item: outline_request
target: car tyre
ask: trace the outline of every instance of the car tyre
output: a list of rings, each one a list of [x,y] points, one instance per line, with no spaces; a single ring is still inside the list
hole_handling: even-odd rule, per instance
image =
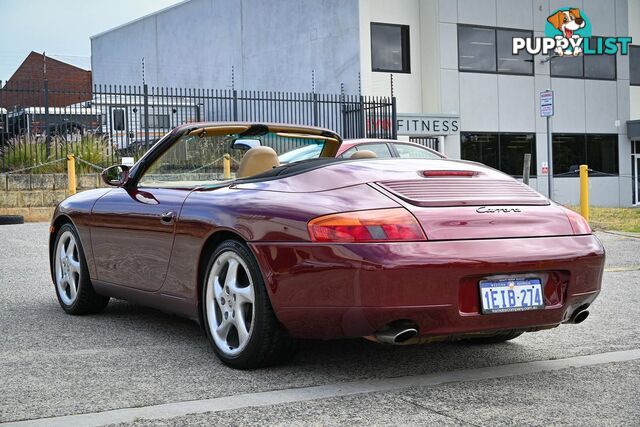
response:
[[[500,333],[494,335],[488,336],[470,338],[466,338],[465,341],[470,343],[477,344],[493,344],[505,342],[516,338],[523,334],[523,332],[513,331],[508,332]]]
[[[74,227],[70,224],[63,224],[57,232],[52,260],[53,281],[59,303],[65,312],[72,315],[94,314],[102,311],[108,305],[109,297],[99,295],[95,292],[90,279],[85,256],[80,239]]]
[[[295,354],[296,342],[280,325],[272,308],[258,264],[247,246],[237,240],[225,240],[210,255],[202,288],[202,302],[204,326],[208,338],[220,360],[229,366],[240,369],[250,369],[276,365],[286,362]]]
[[[23,216],[17,215],[0,215],[0,225],[4,225],[23,224],[24,220]]]

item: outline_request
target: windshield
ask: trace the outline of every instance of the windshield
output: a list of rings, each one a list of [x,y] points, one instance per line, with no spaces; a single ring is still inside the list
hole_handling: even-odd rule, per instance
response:
[[[274,132],[247,129],[249,125],[242,127],[243,132],[227,133],[217,128],[210,128],[192,131],[180,137],[161,155],[153,163],[144,173],[138,183],[139,187],[159,187],[192,188],[198,186],[215,184],[238,178],[246,178],[266,172],[284,163],[290,164],[303,160],[320,157],[326,144],[331,143],[329,155],[335,154],[339,143],[338,139],[321,135],[290,131]]]

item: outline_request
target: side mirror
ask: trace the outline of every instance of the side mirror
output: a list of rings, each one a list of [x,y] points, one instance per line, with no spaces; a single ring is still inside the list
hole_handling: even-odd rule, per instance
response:
[[[237,139],[233,141],[232,148],[232,149],[245,150],[249,150],[249,149],[261,146],[261,141],[258,139]]]
[[[106,168],[102,171],[101,176],[102,179],[107,185],[120,187],[126,183],[129,177],[129,167],[124,165],[117,165]]]

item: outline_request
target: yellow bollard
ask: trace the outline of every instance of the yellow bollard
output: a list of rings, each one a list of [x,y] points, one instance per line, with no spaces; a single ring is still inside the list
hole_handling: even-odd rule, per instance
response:
[[[70,196],[76,193],[76,183],[75,162],[75,158],[74,154],[68,154],[67,157],[67,162],[68,184],[68,190]]]
[[[231,168],[230,170],[231,162],[230,155],[228,154],[224,154],[223,159],[223,175],[224,179],[230,179],[231,177]]]
[[[589,194],[588,171],[588,165],[580,165],[579,171],[580,173],[580,211],[585,220],[589,221]]]

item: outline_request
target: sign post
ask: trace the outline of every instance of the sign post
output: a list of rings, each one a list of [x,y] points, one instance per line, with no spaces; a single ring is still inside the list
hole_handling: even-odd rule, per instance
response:
[[[553,161],[552,144],[550,123],[550,119],[554,114],[554,96],[552,90],[547,90],[540,93],[540,113],[541,117],[546,117],[547,139],[548,175],[548,196],[551,200],[553,197]]]

